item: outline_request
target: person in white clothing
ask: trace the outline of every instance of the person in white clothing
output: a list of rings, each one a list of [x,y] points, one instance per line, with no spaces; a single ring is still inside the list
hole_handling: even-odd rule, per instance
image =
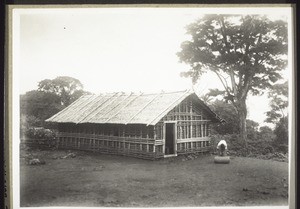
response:
[[[227,151],[227,144],[225,140],[220,140],[217,146],[217,148],[219,156],[225,156]]]

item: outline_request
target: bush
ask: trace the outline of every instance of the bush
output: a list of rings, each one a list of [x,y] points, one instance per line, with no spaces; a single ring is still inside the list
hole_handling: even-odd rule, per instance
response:
[[[30,138],[31,139],[38,139],[51,140],[56,139],[56,132],[52,130],[43,128],[44,127],[31,127],[33,128],[28,128],[25,133],[26,137]]]
[[[274,143],[274,146],[276,151],[281,153],[286,154],[288,153],[288,145],[284,144],[280,144]]]
[[[225,135],[212,135],[211,138],[212,151],[214,152],[218,151],[216,149],[217,145],[220,140],[225,140],[227,144],[229,153],[230,152],[240,152],[243,148],[244,147],[242,142],[239,140],[239,136],[236,134],[229,134]]]
[[[227,135],[213,135],[211,138],[212,152],[216,152],[217,143],[221,140],[225,140],[227,143],[228,147],[228,151],[230,155],[241,156],[251,156],[266,155],[270,153],[274,153],[277,149],[273,146],[272,142],[264,140],[248,140],[248,144],[247,149],[243,141],[241,141],[239,135],[237,134],[229,134]]]

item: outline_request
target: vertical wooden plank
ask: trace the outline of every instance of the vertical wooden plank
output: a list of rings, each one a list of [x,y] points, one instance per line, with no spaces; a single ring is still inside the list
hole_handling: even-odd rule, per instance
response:
[[[185,125],[186,134],[186,138],[188,138],[188,130],[189,132],[188,128],[189,126],[188,125],[188,121],[186,119]],[[184,117],[186,118],[186,116]]]
[[[200,123],[199,126],[200,130],[199,131],[199,136],[202,137],[202,123]]]
[[[181,124],[179,121],[177,124],[177,132],[178,130],[177,136],[178,134],[177,139],[179,139],[181,138],[180,134],[180,130]]]
[[[183,122],[182,129],[183,133],[183,137],[181,138],[185,139],[185,126]]]
[[[193,113],[192,109],[193,105],[192,106],[192,101],[190,101],[190,122],[191,120],[190,125],[190,138],[194,137],[193,136],[193,133],[192,124],[193,126],[192,121],[192,117]]]
[[[175,134],[174,139],[174,154],[177,154],[177,137],[178,133],[177,132],[177,123],[175,123],[174,126],[174,132],[175,132],[174,136]]]
[[[161,125],[162,126],[161,129],[162,133],[162,137],[165,141],[165,124],[163,122]]]
[[[208,130],[208,136],[212,135],[211,134],[210,124],[207,124],[208,128],[207,126]]]
[[[176,128],[177,132],[177,136],[176,134],[177,139],[181,137],[180,136],[179,126],[178,124]]]
[[[146,137],[148,140],[149,136],[149,126],[146,126]]]
[[[190,138],[193,138],[193,123],[194,122],[190,121]]]
[[[180,122],[180,139],[183,139],[183,131],[182,128],[183,130],[182,126],[182,122]]]
[[[134,125],[132,125],[132,133],[130,134],[132,134],[135,139],[136,137],[136,126]]]
[[[188,129],[187,131],[188,127],[186,117],[185,115],[185,137],[187,140],[188,136]]]
[[[184,122],[182,120],[181,125],[180,129],[181,127],[181,139],[184,139]]]
[[[166,141],[165,130],[165,124],[164,123],[160,124],[162,125],[161,130],[162,128],[162,133],[163,147],[163,152],[165,155],[165,145]]]
[[[185,128],[186,134],[185,132],[186,137],[184,138],[188,138],[188,123],[187,116],[185,116]]]

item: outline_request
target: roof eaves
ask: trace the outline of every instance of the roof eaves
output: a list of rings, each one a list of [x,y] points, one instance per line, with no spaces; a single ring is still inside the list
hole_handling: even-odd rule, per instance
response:
[[[92,95],[83,95],[80,97],[74,102],[62,110],[51,117],[45,120],[47,122],[53,122],[53,120],[57,117],[62,115],[63,113],[72,108],[79,103],[82,103],[86,100],[83,100],[83,97],[90,96],[94,96]]]

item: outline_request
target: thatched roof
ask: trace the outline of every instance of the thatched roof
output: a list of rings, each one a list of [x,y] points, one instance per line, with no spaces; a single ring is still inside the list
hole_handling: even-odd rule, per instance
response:
[[[83,123],[95,123],[102,124],[106,123],[115,124],[139,124],[154,125],[158,122],[171,110],[189,96],[192,96],[199,100],[199,103],[212,117],[216,121],[222,122],[222,120],[215,115],[197,96],[195,93],[187,91],[182,91],[180,92],[163,93],[153,94],[135,94],[115,93],[95,95],[86,95],[81,97],[73,103],[47,120],[47,122],[66,123],[74,123],[78,124]]]

